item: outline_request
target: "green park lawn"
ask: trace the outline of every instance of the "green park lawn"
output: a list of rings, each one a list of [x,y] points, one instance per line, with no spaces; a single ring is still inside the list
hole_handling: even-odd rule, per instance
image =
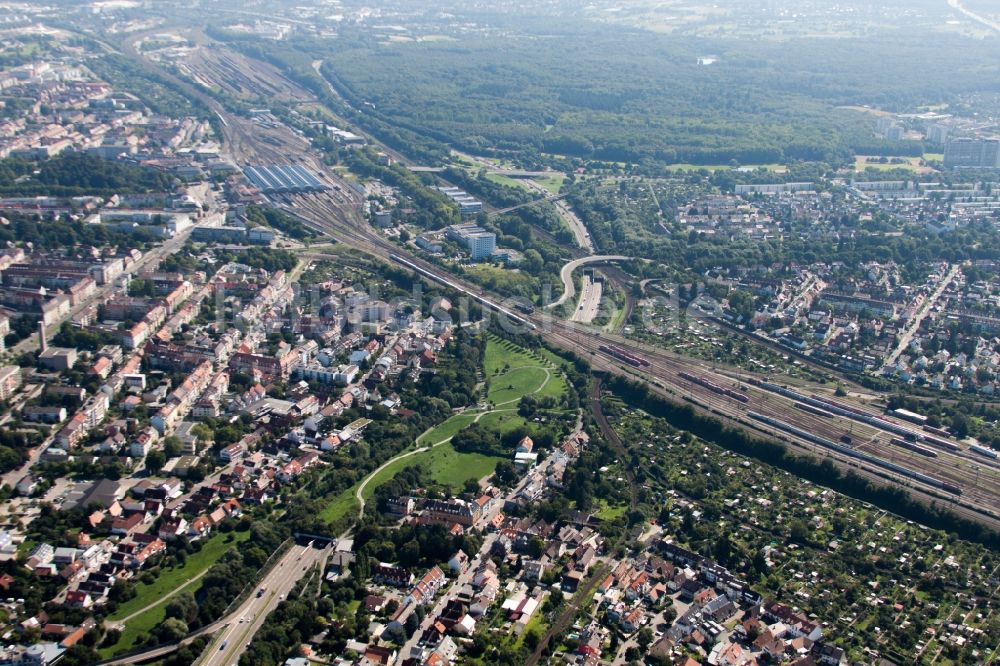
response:
[[[183,566],[162,570],[154,582],[150,584],[139,583],[136,587],[136,597],[120,605],[117,611],[108,618],[113,622],[127,616],[172,592],[191,579],[205,571],[214,564],[233,546],[250,539],[250,530],[241,532],[217,533],[204,542],[201,549],[196,553],[190,555]]]
[[[549,396],[558,397],[564,394],[567,389],[564,379],[550,359],[541,353],[534,354],[518,347],[507,341],[491,338],[487,346],[484,367],[485,378],[491,383],[487,398],[492,404],[499,404],[512,400],[517,400],[524,395],[533,394],[539,397]]]
[[[491,405],[499,405],[500,409],[483,411],[475,408],[456,414],[420,435],[408,451],[427,446],[429,450],[398,458],[384,468],[368,476],[362,494],[366,502],[372,498],[376,489],[393,478],[404,469],[419,464],[424,466],[435,483],[446,486],[454,492],[460,491],[467,480],[485,477],[491,473],[500,457],[456,451],[448,441],[461,431],[476,422],[500,435],[526,425],[525,419],[517,415],[515,402],[525,394],[559,397],[568,389],[565,380],[557,368],[558,357],[546,352],[532,353],[502,339],[490,338],[487,345],[484,365],[485,377],[491,382],[487,397]],[[334,523],[359,510],[355,494],[364,480],[332,498],[319,515],[326,523]]]
[[[475,453],[459,453],[448,442],[435,447],[428,451],[398,460],[375,475],[364,489],[363,495],[367,501],[372,497],[376,489],[393,478],[404,469],[419,464],[427,470],[434,482],[450,488],[452,492],[460,492],[468,479],[477,480],[492,473],[499,458]]]
[[[518,401],[522,396],[538,393],[548,381],[551,372],[541,367],[529,366],[515,367],[497,376],[489,378],[490,384],[488,395],[489,402],[499,405]]]
[[[322,520],[328,524],[337,522],[349,515],[357,513],[358,507],[358,503],[355,497],[355,493],[360,482],[354,485],[335,496],[331,500],[323,509],[319,515]]]

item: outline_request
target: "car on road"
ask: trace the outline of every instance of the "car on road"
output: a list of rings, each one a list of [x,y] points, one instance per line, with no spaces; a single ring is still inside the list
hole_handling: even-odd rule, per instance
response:
[[[219,650],[221,651],[225,649],[228,645],[228,640],[224,640],[221,644]]]

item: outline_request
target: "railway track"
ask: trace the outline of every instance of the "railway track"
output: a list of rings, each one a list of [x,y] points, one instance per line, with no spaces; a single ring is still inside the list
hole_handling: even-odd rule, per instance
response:
[[[592,570],[590,575],[582,586],[576,592],[570,601],[539,641],[537,646],[525,663],[528,666],[535,666],[540,660],[545,650],[550,644],[553,638],[562,635],[570,626],[582,607],[590,598],[592,594],[602,580],[611,572],[611,565],[603,562]]]
[[[618,455],[628,483],[630,495],[630,509],[635,510],[638,506],[638,485],[633,468],[630,463],[630,456],[617,432],[611,426],[603,412],[603,407],[601,401],[601,379],[596,379],[593,384],[591,391],[591,404],[595,419],[604,437],[615,450]]]

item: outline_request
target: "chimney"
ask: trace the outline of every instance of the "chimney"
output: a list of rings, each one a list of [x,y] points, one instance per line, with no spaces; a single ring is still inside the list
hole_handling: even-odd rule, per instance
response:
[[[46,339],[45,324],[43,320],[38,321],[38,332],[39,340],[40,352],[45,352],[47,347]]]

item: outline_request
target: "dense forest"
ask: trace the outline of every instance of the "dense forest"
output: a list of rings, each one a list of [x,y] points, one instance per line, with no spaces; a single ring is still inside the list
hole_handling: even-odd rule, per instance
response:
[[[942,35],[931,59],[923,42],[885,34],[880,39],[800,40],[781,42],[706,41],[657,35],[625,28],[612,32],[589,23],[568,21],[558,25],[542,22],[513,33],[489,34],[482,38],[403,43],[377,41],[369,32],[346,30],[335,51],[322,43],[302,44],[301,49],[325,56],[323,73],[350,104],[367,110],[356,118],[364,125],[379,120],[473,153],[551,153],[610,161],[653,160],[664,163],[766,163],[800,160],[841,161],[859,151],[914,154],[921,146],[913,142],[885,142],[873,137],[874,116],[838,106],[869,104],[895,110],[996,86],[997,61],[988,56],[992,43]],[[698,57],[707,52],[721,54],[715,65],[699,66]]]

